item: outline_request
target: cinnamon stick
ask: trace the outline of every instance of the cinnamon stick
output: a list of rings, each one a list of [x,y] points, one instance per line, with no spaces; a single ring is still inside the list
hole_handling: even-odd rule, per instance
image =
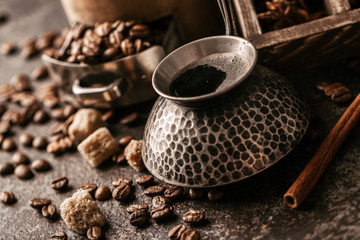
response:
[[[325,139],[304,169],[296,180],[284,195],[284,200],[287,205],[292,208],[297,208],[310,193],[320,178],[340,147],[351,131],[356,125],[360,118],[360,95],[359,93],[355,99],[344,113]]]

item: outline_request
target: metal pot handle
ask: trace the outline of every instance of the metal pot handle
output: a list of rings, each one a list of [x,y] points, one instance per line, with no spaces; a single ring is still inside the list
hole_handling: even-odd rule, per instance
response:
[[[108,108],[112,107],[114,102],[123,96],[126,91],[126,83],[125,79],[119,76],[112,81],[108,85],[104,85],[101,80],[102,76],[100,73],[96,75],[87,75],[80,79],[76,79],[72,87],[73,92],[84,106],[89,106],[99,108]],[[91,76],[92,79],[89,80],[87,84],[86,80]],[[94,78],[98,78],[99,81],[94,82]],[[99,87],[95,85],[97,83],[102,84]],[[91,85],[93,86],[89,86],[89,82]]]

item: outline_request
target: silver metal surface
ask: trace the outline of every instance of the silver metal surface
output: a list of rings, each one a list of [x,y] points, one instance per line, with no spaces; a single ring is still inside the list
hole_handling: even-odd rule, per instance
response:
[[[153,85],[155,89],[161,96],[156,102],[150,114],[144,133],[143,160],[148,170],[158,178],[171,184],[192,187],[212,187],[232,183],[252,176],[266,169],[284,157],[294,148],[304,135],[309,123],[309,109],[298,94],[286,80],[269,69],[256,65],[257,55],[256,50],[253,45],[246,40],[238,37],[226,36],[217,36],[198,40],[181,47],[165,57],[156,69],[153,75]],[[229,53],[237,53],[247,65],[232,66],[244,70],[237,80],[223,90],[203,95],[192,97],[181,97],[173,96],[169,89],[175,75],[191,64],[198,62],[202,59],[215,54],[225,55]]]
[[[105,71],[109,72],[113,72],[123,77],[127,83],[127,87],[126,91],[121,93],[121,97],[116,99],[109,99],[99,98],[99,95],[93,94],[95,92],[100,92],[109,88],[110,86],[106,88],[93,88],[85,91],[81,90],[81,98],[84,104],[92,104],[85,106],[97,105],[110,106],[114,107],[127,106],[154,98],[156,94],[151,86],[151,77],[154,70],[158,64],[165,56],[164,48],[160,46],[153,46],[145,51],[113,61],[92,65],[85,65],[68,63],[51,58],[45,55],[42,56],[42,59],[49,70],[51,76],[66,93],[72,94],[73,86],[76,79],[80,79],[89,74],[100,73]],[[76,85],[74,88],[79,89]]]

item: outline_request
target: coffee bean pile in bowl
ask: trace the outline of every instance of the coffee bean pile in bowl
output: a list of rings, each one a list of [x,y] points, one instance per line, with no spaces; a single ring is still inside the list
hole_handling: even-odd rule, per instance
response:
[[[86,26],[79,23],[74,26],[63,34],[64,40],[61,47],[52,52],[48,52],[47,55],[56,59],[70,63],[91,64],[96,64],[119,59],[123,57],[138,53],[154,45],[161,45],[165,32],[163,26],[159,27],[161,24],[155,23],[151,25],[132,20],[128,21],[118,20],[114,22],[108,22],[96,23],[95,26]]]

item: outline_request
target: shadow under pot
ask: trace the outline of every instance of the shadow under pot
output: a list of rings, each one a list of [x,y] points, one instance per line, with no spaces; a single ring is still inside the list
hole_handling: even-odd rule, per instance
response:
[[[161,95],[154,105],[147,122],[144,133],[143,158],[146,167],[156,177],[170,184],[192,187],[212,187],[232,183],[254,175],[266,169],[281,159],[293,149],[305,134],[309,121],[309,109],[288,81],[264,66],[256,66],[257,52],[253,45],[243,38],[228,36],[216,36],[198,40],[183,46],[169,54],[158,66],[153,75],[153,88]]]

